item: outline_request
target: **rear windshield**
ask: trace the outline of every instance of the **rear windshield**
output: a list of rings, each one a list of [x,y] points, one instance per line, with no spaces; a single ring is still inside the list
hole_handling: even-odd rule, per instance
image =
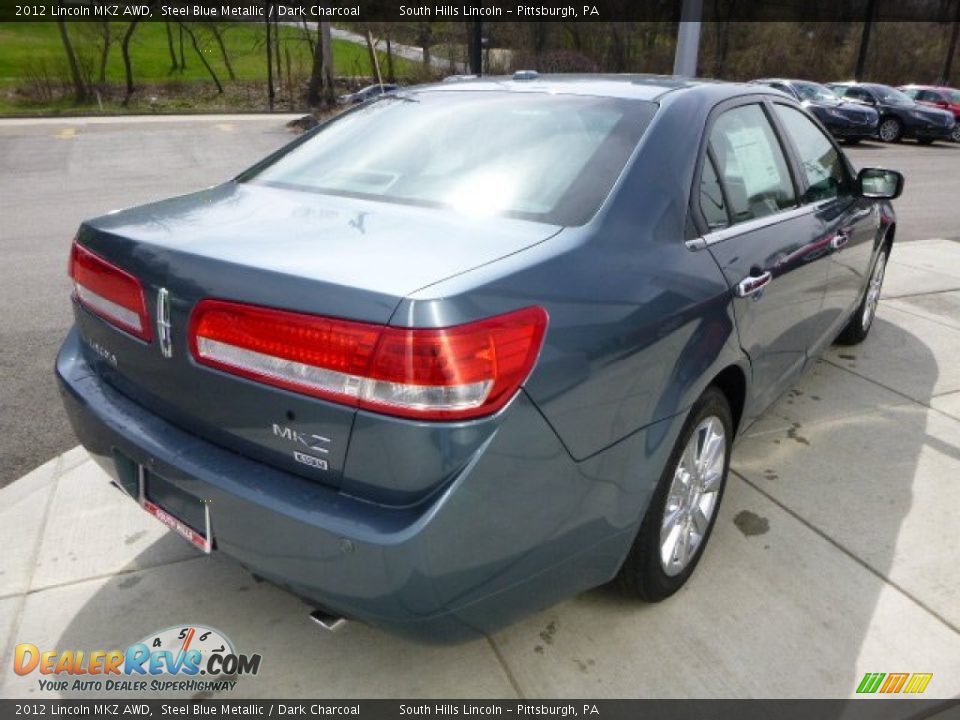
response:
[[[446,91],[388,95],[343,115],[269,164],[254,169],[240,180],[332,195],[367,198],[379,201],[448,208],[470,215],[500,215],[561,225],[582,225],[595,213],[611,189],[655,111],[654,103],[601,97],[485,91]]]

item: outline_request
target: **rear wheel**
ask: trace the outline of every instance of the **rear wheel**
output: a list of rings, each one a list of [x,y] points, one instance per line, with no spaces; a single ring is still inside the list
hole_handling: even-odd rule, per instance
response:
[[[710,387],[699,399],[692,408],[656,489],[633,546],[620,572],[621,583],[632,593],[649,602],[657,602],[671,596],[683,586],[692,574],[703,552],[715,523],[727,476],[733,432],[732,416],[726,397],[718,388]]]
[[[874,320],[881,293],[887,258],[887,249],[883,248],[880,252],[876,260],[860,305],[836,339],[836,343],[842,345],[851,345],[858,344],[866,338]]]
[[[887,117],[882,120],[878,129],[878,136],[882,141],[891,143],[898,142],[902,139],[903,131],[903,126],[900,120],[895,117]]]

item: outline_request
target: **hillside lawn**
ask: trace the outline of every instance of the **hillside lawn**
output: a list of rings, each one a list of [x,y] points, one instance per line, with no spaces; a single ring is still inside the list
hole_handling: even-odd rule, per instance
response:
[[[263,109],[266,103],[267,64],[263,23],[220,23],[221,32],[237,81],[231,84],[219,47],[205,23],[190,23],[203,53],[227,90],[219,96],[188,35],[184,33],[185,70],[172,71],[165,22],[141,22],[131,38],[130,52],[135,84],[142,88],[127,109],[119,104],[125,80],[120,42],[128,23],[111,22],[112,43],[106,68],[107,99],[78,106],[70,96],[68,66],[56,23],[0,22],[0,114],[143,111],[145,101],[152,110],[182,110]],[[289,100],[291,86],[295,94],[303,93],[313,61],[305,34],[301,27],[280,26],[282,78],[278,93]],[[100,35],[96,23],[67,23],[69,35],[87,75],[95,85],[98,79]],[[366,46],[334,39],[334,64],[337,77],[374,77]],[[412,80],[420,76],[422,65],[394,56],[394,72],[399,78]],[[57,87],[57,97],[40,97],[39,84]],[[176,24],[172,24],[175,49],[179,56],[179,34]],[[378,53],[383,75],[387,72],[386,53]],[[286,80],[288,55],[293,84]]]

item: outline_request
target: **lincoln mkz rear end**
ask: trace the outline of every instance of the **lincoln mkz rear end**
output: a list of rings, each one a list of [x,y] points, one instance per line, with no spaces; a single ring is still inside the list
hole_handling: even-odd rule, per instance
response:
[[[475,636],[615,577],[628,554],[693,405],[711,386],[729,394],[729,407],[703,436],[704,493],[711,493],[710,525],[729,458],[725,454],[740,414],[748,365],[735,337],[728,285],[710,254],[690,251],[683,241],[691,182],[707,111],[730,91],[716,84],[681,92],[668,83],[573,79],[554,83],[512,81],[448,83],[386,96],[345,113],[222,186],[85,221],[71,249],[75,322],[56,364],[70,419],[82,443],[125,493],[204,552],[221,553],[333,616],[356,619],[424,640],[454,641]],[[661,586],[639,582],[640,595],[659,600],[685,581],[703,548],[689,545],[683,563],[664,555]]]

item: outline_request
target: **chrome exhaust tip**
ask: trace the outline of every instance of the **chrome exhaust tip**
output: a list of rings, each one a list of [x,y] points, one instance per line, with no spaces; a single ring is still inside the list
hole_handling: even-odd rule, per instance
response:
[[[348,622],[346,618],[337,616],[320,609],[316,609],[309,614],[311,620],[325,630],[329,632],[335,632],[343,628]]]

